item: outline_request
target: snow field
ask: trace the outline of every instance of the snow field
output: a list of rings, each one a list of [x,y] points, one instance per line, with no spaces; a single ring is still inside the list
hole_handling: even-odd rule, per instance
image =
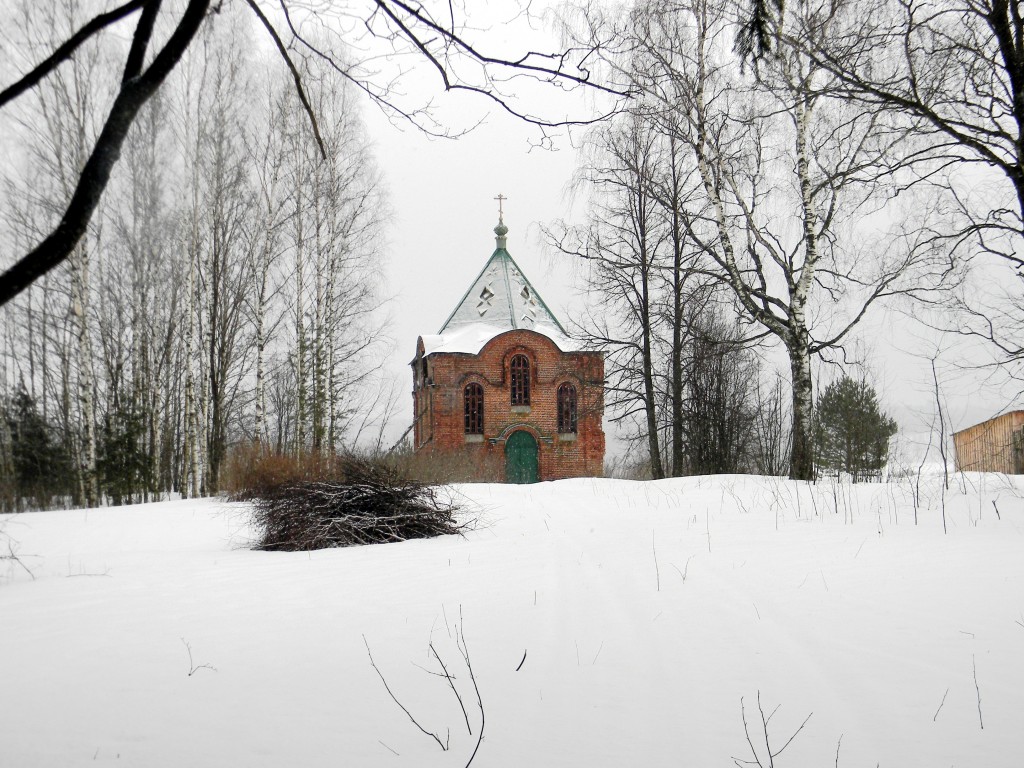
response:
[[[706,477],[645,483],[578,479],[530,486],[466,485],[452,489],[478,529],[459,537],[306,553],[251,552],[245,506],[208,500],[0,517],[33,579],[13,561],[0,562],[0,766],[138,765],[143,766],[464,766],[477,742],[481,713],[458,641],[463,636],[483,705],[486,730],[473,766],[732,766],[734,758],[754,760],[744,734],[741,697],[753,743],[767,765],[757,697],[771,718],[767,735],[776,750],[813,714],[774,765],[821,766],[839,766],[1019,766],[1024,749],[1024,481],[992,475],[955,476],[948,492],[934,473],[922,480],[914,525],[915,478],[887,484],[795,483],[774,478]],[[389,695],[370,662],[366,646],[395,696],[422,726],[450,744],[447,752],[417,728]],[[467,717],[429,647],[431,643],[452,676]]]

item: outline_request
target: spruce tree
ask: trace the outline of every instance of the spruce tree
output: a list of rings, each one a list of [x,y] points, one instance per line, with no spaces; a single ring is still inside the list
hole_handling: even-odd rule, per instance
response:
[[[2,417],[6,423],[5,432],[9,442],[9,469],[13,470],[14,489],[9,500],[13,509],[23,508],[23,504],[33,507],[45,508],[50,505],[54,496],[67,495],[71,490],[69,485],[70,469],[68,458],[55,437],[56,429],[40,414],[35,399],[21,386],[8,401],[2,404]]]

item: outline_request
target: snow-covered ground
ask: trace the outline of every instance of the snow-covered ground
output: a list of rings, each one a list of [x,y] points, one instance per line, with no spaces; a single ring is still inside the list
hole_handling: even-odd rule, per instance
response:
[[[956,476],[945,495],[936,476],[924,480],[914,524],[914,482],[855,485],[741,477],[694,478],[650,483],[583,479],[527,486],[460,485],[461,504],[480,524],[465,537],[303,553],[249,551],[246,506],[206,500],[0,518],[33,578],[15,561],[0,560],[0,766],[22,768],[110,763],[129,766],[465,766],[483,733],[473,765],[512,768],[528,766],[732,766],[734,758],[753,761],[742,721],[765,766],[765,732],[775,752],[811,717],[774,762],[775,766],[1020,766],[1024,760],[1024,480],[992,475]],[[463,636],[473,676],[459,648]]]

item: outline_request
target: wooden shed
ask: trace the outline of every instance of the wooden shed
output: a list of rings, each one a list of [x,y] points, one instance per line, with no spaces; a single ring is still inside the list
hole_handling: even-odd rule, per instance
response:
[[[953,434],[956,456],[956,469],[962,471],[977,471],[1000,472],[1011,474],[1024,474],[1024,410],[1016,410],[1004,414]]]

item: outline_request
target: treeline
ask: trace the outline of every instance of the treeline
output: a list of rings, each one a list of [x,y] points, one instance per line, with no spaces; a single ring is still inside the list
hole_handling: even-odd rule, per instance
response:
[[[178,493],[192,497],[222,489],[232,446],[244,443],[277,453],[332,452],[376,425],[389,405],[390,389],[375,380],[384,343],[379,291],[381,229],[387,201],[354,100],[341,77],[306,72],[303,82],[320,126],[318,142],[280,59],[254,42],[253,15],[242,16],[230,3],[203,25],[202,38],[136,120],[94,221],[70,260],[4,309],[0,357],[0,508],[118,503]],[[8,253],[25,252],[52,227],[94,141],[96,115],[104,115],[110,96],[96,84],[116,82],[117,39],[106,35],[82,47],[74,57],[18,103],[5,128],[4,150],[15,160],[4,178],[2,236]],[[24,3],[9,35],[26,51],[50,50],[96,10],[76,0]]]
[[[592,313],[576,325],[593,347],[608,351],[608,408],[633,441],[641,470],[653,477],[715,472],[761,472],[808,480],[816,475],[814,363],[822,360],[825,381],[841,373],[861,321],[879,305],[952,307],[966,295],[960,288],[972,258],[982,251],[1004,267],[1022,232],[1008,184],[990,201],[972,195],[961,173],[978,143],[961,146],[935,123],[962,106],[960,120],[983,120],[983,110],[962,102],[952,90],[958,73],[985,70],[992,82],[1008,83],[1013,77],[993,59],[996,19],[965,12],[963,26],[941,14],[925,19],[902,15],[900,3],[874,2],[870,19],[856,2],[757,6],[776,17],[759,30],[766,53],[755,59],[737,54],[737,4],[726,0],[642,1],[624,9],[582,4],[566,18],[565,34],[582,50],[596,40],[609,41],[593,59],[595,77],[634,94],[626,109],[588,134],[576,181],[590,212],[585,225],[558,224],[547,231],[549,243],[583,268]],[[928,65],[936,35],[964,42],[938,70]],[[933,99],[936,108],[910,109],[912,98]],[[880,419],[886,450],[893,423]],[[928,84],[927,89],[900,97],[915,82]],[[786,362],[781,372],[768,361],[782,353]],[[905,85],[904,70],[919,78]]]

